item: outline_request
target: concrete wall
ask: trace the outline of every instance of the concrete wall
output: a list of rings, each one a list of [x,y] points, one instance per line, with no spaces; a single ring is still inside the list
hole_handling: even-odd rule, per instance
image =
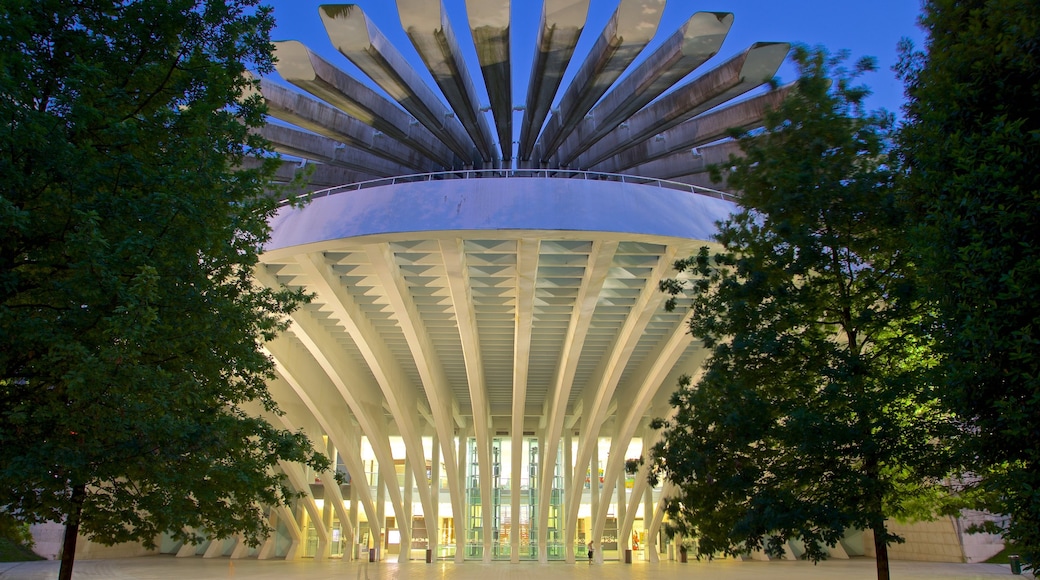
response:
[[[126,543],[113,546],[106,546],[91,541],[81,536],[77,542],[76,559],[96,559],[133,557],[158,554],[158,551],[145,549],[140,543]],[[61,553],[64,533],[64,525],[50,522],[31,526],[30,530],[33,536],[35,545],[33,550],[39,555],[51,560],[59,558]]]
[[[894,544],[889,546],[889,555],[892,560],[947,562],[963,562],[972,563],[983,562],[1001,551],[1005,547],[999,535],[987,534],[969,534],[964,531],[972,524],[979,524],[984,521],[996,519],[994,515],[972,511],[965,511],[960,518],[948,517],[931,522],[920,522],[912,524],[900,524],[893,521],[889,521],[890,531],[905,538],[905,544]],[[875,557],[873,534],[869,532],[864,532],[865,556]]]

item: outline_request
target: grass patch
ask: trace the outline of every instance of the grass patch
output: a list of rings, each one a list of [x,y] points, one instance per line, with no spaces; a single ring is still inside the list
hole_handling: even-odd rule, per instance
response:
[[[1017,550],[1012,546],[1007,546],[1006,544],[1005,548],[998,553],[986,560],[985,563],[1002,564],[1009,564],[1008,556],[1012,554],[1018,554]]]
[[[44,558],[36,554],[30,549],[24,546],[14,542],[6,538],[0,538],[0,562],[13,562],[26,561],[43,560]]]

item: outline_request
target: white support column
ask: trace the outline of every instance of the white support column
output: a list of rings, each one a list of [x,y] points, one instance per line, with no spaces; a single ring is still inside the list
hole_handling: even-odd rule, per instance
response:
[[[575,301],[575,314],[571,318],[565,338],[557,371],[550,391],[553,395],[546,400],[544,407],[547,417],[545,438],[547,447],[555,451],[563,432],[569,397],[579,361],[602,289],[612,266],[619,243],[595,241],[589,255],[588,265]],[[543,455],[541,479],[541,488],[549,490],[551,483],[555,458],[555,452],[551,458]],[[540,529],[547,529],[549,502],[539,502],[538,525]],[[539,548],[542,552],[546,546],[546,539],[540,539]],[[566,534],[569,523],[564,516],[564,533]],[[568,561],[573,561],[573,550],[568,556]],[[568,500],[565,496],[564,510]]]
[[[179,558],[190,557],[194,557],[197,553],[198,549],[198,545],[185,541],[182,545],[178,550],[175,557]]]
[[[644,548],[646,556],[646,560],[651,563],[658,563],[659,559],[658,534],[650,531],[651,524],[655,517],[653,497],[653,488],[646,485],[644,499],[644,528],[646,531],[646,544]]]
[[[204,552],[203,557],[204,559],[208,559],[223,556],[225,544],[225,540],[219,539],[212,539]]]
[[[600,496],[599,469],[599,448],[598,441],[591,441],[590,479],[591,514],[599,514]],[[595,529],[595,526],[589,526],[587,534],[587,544],[592,543],[595,549],[594,558],[597,563],[602,563],[603,559],[602,532]],[[587,426],[587,422],[583,420],[583,428]],[[583,436],[587,437],[592,434],[586,435],[583,430]]]
[[[400,532],[400,549],[398,557],[398,563],[406,562],[411,559],[411,548],[413,535],[412,531],[413,521],[413,488],[414,486],[411,460],[406,458],[405,462],[404,477],[404,499],[403,503],[404,513],[397,519]]]
[[[470,530],[468,512],[468,483],[466,479],[466,474],[468,462],[468,440],[469,434],[468,429],[460,429],[457,442],[457,450],[456,457],[458,458],[457,473],[462,495],[461,508],[454,516],[455,536],[456,544],[455,563],[463,563],[465,556],[465,547],[467,534]]]
[[[383,475],[384,471],[380,468],[377,472],[376,513],[377,531],[371,532],[372,544],[370,548],[375,550],[375,554],[374,561],[381,561],[383,556],[383,550],[385,533],[386,519],[385,509],[386,501],[385,497],[387,486]],[[372,527],[371,517],[370,519],[370,531]]]
[[[359,501],[359,497],[358,488],[362,485],[368,486],[362,475],[358,476],[352,478],[350,486],[350,504],[348,524],[351,530],[351,534],[352,542],[349,547],[349,560],[352,561],[359,557],[357,551],[359,543],[360,534],[360,526],[358,505]]]
[[[625,552],[631,547],[631,533],[621,535],[623,522],[626,520],[626,510],[627,506],[626,493],[626,474],[623,472],[617,476],[617,507],[616,512],[617,530],[618,558],[620,562],[624,562]]]
[[[276,370],[282,380],[271,381],[270,387],[276,400],[284,401],[288,399],[298,398],[315,421],[337,447],[350,474],[354,477],[352,488],[352,506],[363,505],[368,519],[374,520],[375,507],[369,487],[364,477],[365,471],[360,453],[359,428],[352,420],[350,408],[328,376],[304,349],[294,345],[283,335],[267,344],[267,349],[274,360]],[[284,390],[293,392],[286,397],[279,397],[278,393]],[[358,537],[356,533],[357,528],[355,515],[354,538]]]
[[[246,542],[243,534],[239,534],[234,537],[236,543],[230,555],[230,560],[243,559],[249,555],[250,547]]]
[[[277,533],[278,515],[277,509],[271,508],[268,522],[271,532],[260,547],[257,556],[257,560],[264,560],[269,559],[274,555],[275,545],[275,537]]]
[[[438,437],[435,433],[432,437],[431,454],[431,491],[433,499],[431,512],[425,515],[428,535],[428,547],[431,551],[431,563],[436,561],[439,548],[441,531],[440,522],[440,496],[441,492],[440,485],[441,461],[440,446]]]
[[[314,253],[298,259],[297,264],[312,282],[311,286],[320,301],[330,308],[334,316],[354,340],[375,380],[376,385],[369,387],[370,398],[377,398],[377,388],[393,417],[409,457],[425,456],[422,445],[420,425],[415,403],[420,394],[407,378],[406,374],[352,295],[346,290],[324,254]],[[425,465],[412,461],[413,474],[420,500],[425,510],[430,508],[431,499],[425,475]],[[374,445],[378,435],[369,431],[369,436],[377,452],[382,460],[390,447]],[[391,498],[397,508],[398,503],[391,492]]]
[[[510,434],[512,445],[512,459],[514,482],[519,481],[519,466],[522,464],[527,397],[527,386],[531,354],[531,348],[540,242],[537,238],[523,238],[517,241],[517,251],[516,278],[517,290],[514,329],[512,390],[513,391]],[[517,521],[521,503],[521,486],[516,483],[511,486],[511,516]],[[511,537],[511,562],[519,563],[520,533],[513,533]],[[537,477],[536,473],[530,484],[531,489],[535,489]],[[531,518],[537,517],[532,513]]]
[[[569,490],[575,485],[582,485],[581,481],[575,482],[573,475],[573,438],[571,429],[564,430],[563,441],[563,465],[560,467],[564,474],[564,487],[563,492],[566,499]],[[561,533],[563,535],[565,551],[565,561],[569,563],[574,563],[575,559],[574,543],[576,535],[576,528],[569,528],[565,526]],[[544,494],[547,502],[551,492]],[[552,457],[556,456],[555,449]],[[555,467],[555,461],[551,464]],[[567,508],[563,505],[561,509]]]
[[[665,511],[664,506],[665,501],[673,491],[674,487],[673,484],[666,482],[664,486],[659,499],[654,510],[654,514],[652,522],[648,529],[648,536],[652,535],[656,537],[660,531]],[[670,559],[674,558],[670,549]]]

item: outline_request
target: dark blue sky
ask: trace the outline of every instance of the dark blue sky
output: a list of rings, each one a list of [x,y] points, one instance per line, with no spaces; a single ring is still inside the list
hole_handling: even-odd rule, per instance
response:
[[[734,12],[734,25],[719,54],[701,70],[707,70],[758,41],[783,41],[822,45],[832,51],[848,48],[854,58],[872,56],[878,59],[879,71],[863,78],[874,93],[868,102],[870,109],[884,108],[897,114],[903,101],[902,86],[890,68],[897,62],[897,42],[907,36],[918,46],[923,45],[923,32],[916,26],[920,8],[920,0],[873,0],[869,2],[838,0],[668,0],[655,40],[641,53],[642,58],[697,11]],[[361,80],[366,78],[331,46],[318,15],[318,6],[325,3],[317,0],[267,0],[273,8],[277,24],[273,34],[274,40],[298,40]],[[541,0],[512,0],[513,103],[519,105],[523,102],[541,5]],[[384,34],[390,38],[428,81],[432,81],[402,29],[395,0],[362,0],[357,3]],[[568,70],[572,74],[618,4],[618,0],[592,0],[585,29]],[[465,17],[465,0],[444,0],[457,36],[470,64],[470,72],[479,90],[483,91],[483,84]],[[791,65],[784,65],[778,74],[782,82],[793,81],[796,75]]]

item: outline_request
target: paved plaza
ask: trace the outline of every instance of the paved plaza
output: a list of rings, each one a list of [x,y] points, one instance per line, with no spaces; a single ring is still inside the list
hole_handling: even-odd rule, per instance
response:
[[[576,564],[500,563],[487,564],[468,562],[463,564],[410,562],[406,564],[303,560],[294,562],[189,558],[155,556],[126,559],[78,561],[75,565],[73,579],[164,580],[211,580],[232,578],[256,580],[392,580],[397,579],[492,580],[549,579],[563,578],[577,580],[698,580],[809,580],[816,579],[871,580],[876,578],[875,562],[871,559],[833,560],[814,565],[807,562],[781,561],[768,562],[725,560],[682,564],[668,561],[656,564],[638,563],[630,565],[611,563],[591,565],[583,561]],[[963,580],[1007,578],[1033,578],[1028,575],[1013,577],[1007,565],[931,563],[898,561],[891,564],[893,580]],[[55,561],[17,563],[0,563],[0,580],[50,580],[57,576],[59,563]]]

